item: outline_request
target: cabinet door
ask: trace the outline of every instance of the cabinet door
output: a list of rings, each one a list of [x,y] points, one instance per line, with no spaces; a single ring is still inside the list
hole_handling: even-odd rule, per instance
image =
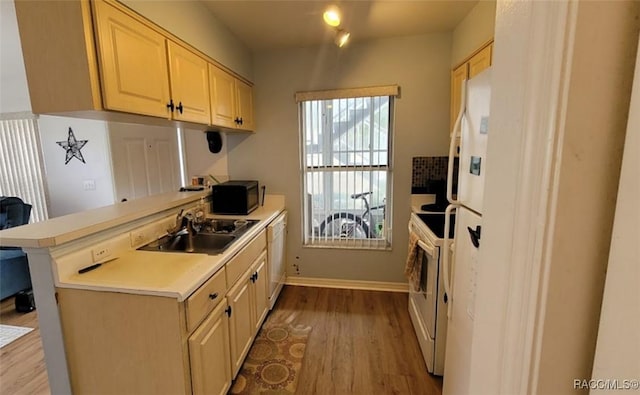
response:
[[[190,357],[193,394],[226,394],[230,386],[232,378],[231,373],[229,339],[229,321],[225,312],[228,303],[223,302],[210,314],[188,340]]]
[[[254,278],[253,284],[254,296],[254,331],[256,334],[269,310],[268,297],[268,287],[267,258],[266,250],[256,261],[253,272]]]
[[[460,66],[452,71],[451,94],[451,111],[450,132],[453,132],[454,125],[459,113],[461,105],[461,92],[463,81],[467,78],[468,72],[468,63],[466,62]]]
[[[254,333],[253,318],[252,311],[253,313],[250,273],[246,272],[229,292],[227,296],[229,305],[232,309],[229,321],[230,346],[232,375],[234,377],[240,369],[245,356],[251,345]]]
[[[194,122],[204,124],[210,124],[211,120],[211,111],[209,95],[209,87],[208,64],[204,59],[183,47],[170,41],[168,43],[168,50],[171,92],[171,97],[175,106],[173,113],[173,119]]]
[[[240,120],[239,128],[244,130],[255,131],[255,123],[253,111],[253,92],[251,86],[239,80],[236,80],[237,108],[237,115]]]
[[[485,69],[491,66],[492,50],[493,44],[489,44],[481,50],[469,60],[469,78],[472,78],[479,73]]]
[[[236,97],[235,78],[223,70],[213,65],[209,64],[210,91],[211,103],[211,123],[215,125],[231,128],[237,128],[235,120],[237,118],[236,111]]]
[[[96,19],[98,48],[104,107],[108,109],[167,118],[170,114],[167,106],[169,99],[169,83],[166,53],[166,40],[162,35],[126,14],[103,2],[94,2]]]

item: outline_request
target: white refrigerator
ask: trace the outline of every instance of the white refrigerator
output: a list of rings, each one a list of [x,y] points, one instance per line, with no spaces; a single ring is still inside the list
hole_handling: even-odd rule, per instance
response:
[[[452,182],[448,181],[447,193],[450,204],[446,211],[456,211],[455,232],[453,242],[453,263],[445,262],[445,275],[448,310],[448,325],[444,375],[443,394],[471,394],[469,386],[472,340],[479,250],[482,246],[482,215],[483,197],[486,163],[486,152],[489,127],[491,69],[489,68],[463,84],[462,106],[451,140],[448,180],[452,179],[453,159],[458,134],[460,138],[459,165],[457,196],[454,200]],[[450,225],[445,223],[445,233]]]

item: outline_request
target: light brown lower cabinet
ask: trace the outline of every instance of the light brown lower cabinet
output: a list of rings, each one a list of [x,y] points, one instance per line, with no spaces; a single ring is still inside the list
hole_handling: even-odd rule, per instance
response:
[[[193,395],[206,394],[212,395],[217,394],[225,395],[230,387],[232,376],[230,359],[228,306],[225,299],[204,321],[188,340],[190,357],[190,363]]]
[[[192,394],[186,324],[185,305],[174,298],[72,289],[58,288],[57,293],[71,387],[74,394]]]
[[[57,288],[59,309],[72,390],[74,394],[112,393],[116,394],[225,394],[238,371],[267,313],[266,237],[264,230],[234,257],[183,302],[167,297],[63,288]],[[241,267],[247,269],[237,278],[233,271]]]
[[[266,258],[267,254],[264,250],[250,267],[240,278],[235,285],[228,293],[228,303],[231,308],[230,327],[231,360],[232,370],[234,376],[238,373],[255,337],[268,311],[267,294]]]

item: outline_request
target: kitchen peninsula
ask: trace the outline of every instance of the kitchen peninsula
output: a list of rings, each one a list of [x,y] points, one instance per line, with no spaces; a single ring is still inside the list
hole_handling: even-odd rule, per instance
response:
[[[0,246],[21,246],[28,256],[51,391],[56,394],[79,393],[91,391],[142,393],[160,392],[185,393],[220,392],[230,385],[268,311],[267,302],[266,227],[284,211],[284,196],[267,195],[264,205],[248,215],[233,218],[260,220],[219,254],[211,255],[194,253],[137,251],[137,248],[156,239],[175,225],[178,212],[195,209],[209,198],[206,192],[173,192],[117,204],[6,230],[0,232]],[[203,379],[201,372],[208,364],[220,364],[219,377]],[[87,272],[82,270],[93,266],[98,268]]]

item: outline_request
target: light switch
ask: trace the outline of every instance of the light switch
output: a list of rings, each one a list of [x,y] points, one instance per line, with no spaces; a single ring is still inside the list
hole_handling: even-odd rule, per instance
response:
[[[87,180],[84,180],[83,183],[83,189],[86,191],[95,190],[96,188],[95,180],[91,179]]]

